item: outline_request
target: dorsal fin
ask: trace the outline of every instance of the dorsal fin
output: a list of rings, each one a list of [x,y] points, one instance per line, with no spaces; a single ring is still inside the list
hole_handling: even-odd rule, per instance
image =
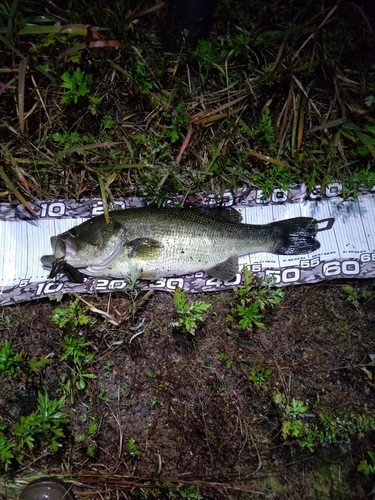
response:
[[[242,215],[235,209],[231,207],[199,207],[197,210],[210,218],[223,220],[228,222],[237,223],[242,223]]]

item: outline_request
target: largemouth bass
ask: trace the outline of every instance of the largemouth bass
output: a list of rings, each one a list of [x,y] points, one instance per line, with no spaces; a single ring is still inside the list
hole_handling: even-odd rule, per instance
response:
[[[40,259],[43,265],[52,269],[50,277],[54,277],[59,273],[65,273],[71,281],[82,281],[80,273],[96,277],[124,278],[134,269],[138,269],[141,278],[150,280],[162,277],[183,275],[203,271],[220,280],[229,280],[234,278],[239,269],[238,256],[261,251],[277,254],[292,255],[312,253],[321,246],[316,238],[317,224],[315,219],[307,217],[299,217],[275,222],[264,225],[252,225],[240,223],[241,215],[233,209],[155,208],[147,207],[121,210],[110,212],[110,224],[106,223],[104,215],[97,216],[61,234],[51,237],[52,255],[45,255]]]

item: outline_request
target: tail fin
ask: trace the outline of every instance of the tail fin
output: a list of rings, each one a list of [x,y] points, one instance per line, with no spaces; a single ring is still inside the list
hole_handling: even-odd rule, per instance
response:
[[[288,255],[296,255],[310,253],[320,248],[320,242],[316,239],[317,229],[317,223],[316,219],[307,217],[296,217],[298,218],[289,219],[272,223],[274,227],[276,239],[276,247],[274,253]]]

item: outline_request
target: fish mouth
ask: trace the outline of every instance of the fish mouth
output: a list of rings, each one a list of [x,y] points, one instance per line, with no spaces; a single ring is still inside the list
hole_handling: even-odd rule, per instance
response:
[[[50,242],[52,249],[53,254],[49,255],[45,255],[41,257],[41,261],[43,265],[48,268],[53,268],[57,262],[61,262],[65,260],[67,254],[73,255],[76,253],[77,249],[67,241],[60,235],[56,236],[51,236]]]
[[[55,255],[43,255],[40,259],[43,266],[48,268],[52,268],[56,262],[56,258]]]

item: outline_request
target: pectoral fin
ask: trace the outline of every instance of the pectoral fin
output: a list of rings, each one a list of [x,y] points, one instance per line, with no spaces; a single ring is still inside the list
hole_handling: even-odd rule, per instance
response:
[[[130,257],[136,257],[143,260],[156,258],[162,247],[162,244],[158,241],[151,238],[140,238],[127,242],[126,246],[129,250],[128,255]]]
[[[233,279],[238,271],[239,267],[238,260],[238,256],[234,256],[221,263],[209,269],[204,270],[210,275],[222,281],[227,281]]]

